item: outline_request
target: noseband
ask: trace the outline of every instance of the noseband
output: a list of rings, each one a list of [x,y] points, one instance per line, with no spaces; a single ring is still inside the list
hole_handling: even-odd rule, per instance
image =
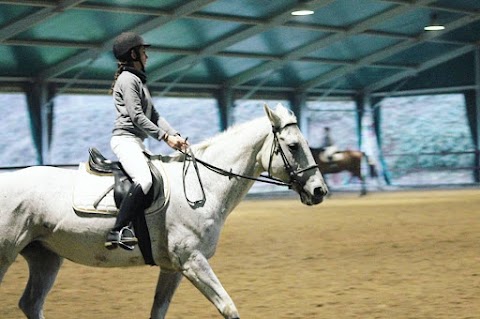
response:
[[[298,123],[293,122],[287,124],[281,128],[278,129],[272,126],[273,137],[273,141],[271,150],[270,154],[268,172],[268,178],[279,180],[272,176],[271,171],[274,154],[280,153],[284,166],[284,168],[288,174],[289,178],[289,182],[284,184],[287,186],[294,189],[300,189],[304,187],[307,181],[301,181],[299,178],[299,174],[314,169],[319,169],[318,165],[313,164],[305,168],[300,168],[295,170],[288,160],[286,155],[281,144],[278,136],[281,130],[289,126],[296,125]]]

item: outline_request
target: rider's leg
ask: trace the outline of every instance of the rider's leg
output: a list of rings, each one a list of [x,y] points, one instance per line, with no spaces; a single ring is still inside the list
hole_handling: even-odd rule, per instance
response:
[[[120,207],[114,227],[110,231],[107,236],[107,239],[104,246],[110,249],[116,248],[117,245],[121,245],[124,248],[130,249],[134,245],[136,245],[138,241],[132,229],[128,227],[131,222],[137,214],[143,213],[145,206],[145,200],[146,196],[143,192],[141,185],[134,183],[129,190]]]
[[[117,156],[124,169],[134,182],[123,200],[121,204],[115,225],[107,236],[105,246],[110,249],[116,248],[119,244],[122,248],[129,249],[133,249],[133,245],[137,244],[137,239],[134,234],[132,229],[127,227],[137,214],[143,213],[145,207],[146,197],[152,185],[152,179],[151,172],[143,152],[145,149],[141,140],[135,138],[114,136],[111,141],[112,149]]]

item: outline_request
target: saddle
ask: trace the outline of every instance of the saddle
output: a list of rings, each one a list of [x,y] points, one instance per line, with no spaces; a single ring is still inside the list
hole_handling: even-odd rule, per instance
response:
[[[93,171],[97,172],[98,173],[103,173],[107,174],[112,173],[116,170],[122,170],[120,162],[113,162],[105,158],[100,152],[100,151],[95,148],[90,148],[89,151],[89,160],[88,162]]]
[[[89,148],[89,161],[79,164],[78,175],[74,190],[73,203],[73,207],[76,212],[80,214],[99,214],[116,215],[123,199],[130,188],[132,180],[124,170],[120,162],[107,160],[96,148]],[[168,180],[162,164],[161,156],[153,156],[146,154],[148,164],[152,174],[153,180],[153,184],[148,196],[148,207],[145,212],[147,214],[158,211],[168,204],[170,194]]]
[[[107,159],[95,148],[89,148],[89,156],[88,165],[92,173],[113,175],[114,177],[113,191],[114,199],[116,207],[119,208],[123,199],[128,191],[132,183],[131,179],[123,168],[120,162],[113,162]],[[148,195],[148,201],[147,206],[151,203],[151,191]],[[98,206],[98,200],[93,204]],[[104,197],[107,194],[103,193]],[[101,200],[101,197],[98,199]]]

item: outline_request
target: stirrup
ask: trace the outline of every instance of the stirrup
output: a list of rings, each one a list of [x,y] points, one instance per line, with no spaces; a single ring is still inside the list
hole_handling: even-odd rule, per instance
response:
[[[119,231],[110,231],[108,235],[107,234],[107,239],[104,245],[107,249],[111,250],[115,249],[119,246],[126,250],[133,250],[135,245],[138,243],[138,239],[136,238],[133,230],[129,226],[125,226]]]
[[[118,245],[122,248],[126,250],[133,250],[134,246],[138,244],[138,240],[135,236],[133,229],[128,226],[124,226],[119,232],[119,240]]]

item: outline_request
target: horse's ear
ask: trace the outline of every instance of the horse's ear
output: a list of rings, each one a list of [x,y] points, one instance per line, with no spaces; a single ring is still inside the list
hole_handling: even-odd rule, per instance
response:
[[[264,104],[264,109],[273,127],[279,127],[281,121],[277,114],[271,109],[269,108],[267,104]]]
[[[267,104],[265,102],[264,107],[265,112],[270,118],[269,113],[272,111]]]

